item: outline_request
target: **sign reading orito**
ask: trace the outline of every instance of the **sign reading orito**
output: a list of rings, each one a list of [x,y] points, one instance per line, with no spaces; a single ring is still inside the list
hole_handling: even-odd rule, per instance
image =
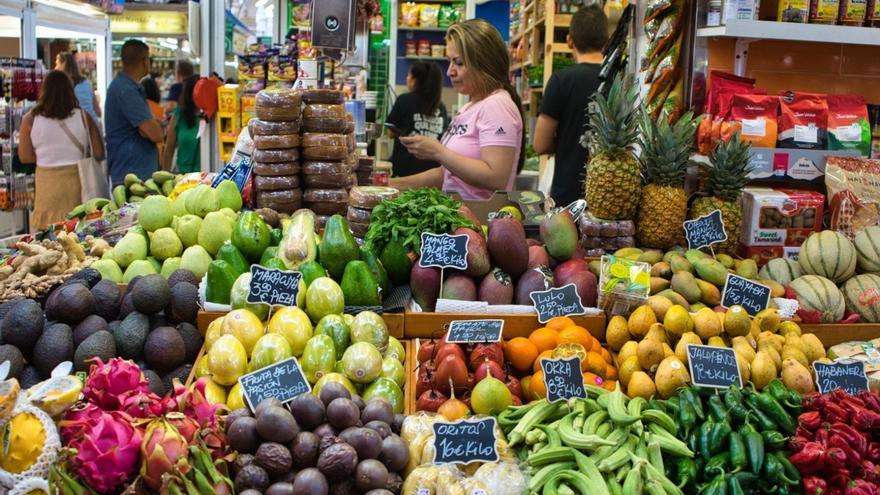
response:
[[[148,10],[133,10],[125,9],[122,14],[113,16],[110,24],[112,33],[163,35],[186,35],[188,31],[188,20],[187,13],[182,11]]]
[[[432,426],[435,436],[434,443],[435,447],[434,462],[441,464],[445,463],[464,464],[477,461],[484,462],[496,462],[499,458],[496,445],[496,419],[491,417],[487,419],[471,420],[461,420],[454,422],[435,422]]]

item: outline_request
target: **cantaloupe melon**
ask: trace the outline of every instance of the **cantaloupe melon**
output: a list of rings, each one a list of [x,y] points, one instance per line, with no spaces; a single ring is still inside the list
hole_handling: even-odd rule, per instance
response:
[[[849,279],[843,287],[843,291],[847,310],[860,314],[862,322],[871,323],[876,323],[880,322],[880,275],[870,274],[862,274]]]
[[[858,261],[858,266],[860,271],[868,273],[880,273],[880,226],[873,226],[862,229],[855,237],[854,244],[856,250]]]
[[[845,310],[845,304],[843,294],[833,282],[826,278],[814,275],[805,275],[793,281],[790,285],[795,294],[801,308],[809,312],[816,312],[822,323],[835,323],[843,318]]]
[[[768,263],[763,266],[759,272],[759,277],[775,281],[787,287],[795,279],[802,275],[798,261],[782,258],[773,258]]]
[[[856,264],[856,252],[852,242],[842,234],[835,231],[826,230],[821,232],[811,234],[801,246],[799,254],[799,266],[804,274],[824,277],[835,283],[842,283],[854,275]]]

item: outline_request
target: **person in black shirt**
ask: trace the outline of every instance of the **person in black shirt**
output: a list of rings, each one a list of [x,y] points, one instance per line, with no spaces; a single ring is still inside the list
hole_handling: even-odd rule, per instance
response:
[[[430,137],[439,140],[446,127],[448,118],[446,108],[440,100],[442,88],[442,74],[438,64],[426,62],[414,62],[407,76],[407,85],[409,92],[399,96],[385,121],[392,124],[405,135],[418,135]],[[440,166],[436,162],[416,158],[402,144],[396,135],[392,135],[395,139],[391,158],[393,177],[403,177],[413,175]]]
[[[588,151],[582,141],[586,119],[586,109],[600,82],[598,78],[603,58],[602,51],[608,37],[608,21],[602,9],[595,5],[579,9],[572,17],[567,42],[575,57],[576,64],[563,70],[553,73],[546,86],[534,134],[533,148],[537,154],[555,154],[555,163],[550,195],[558,206],[565,206],[576,200],[584,197],[584,184]]]

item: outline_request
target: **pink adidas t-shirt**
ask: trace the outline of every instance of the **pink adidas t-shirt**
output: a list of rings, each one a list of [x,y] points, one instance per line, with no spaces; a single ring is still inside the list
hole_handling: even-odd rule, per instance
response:
[[[481,146],[499,146],[516,148],[509,178],[505,187],[507,191],[513,190],[521,148],[523,125],[517,106],[505,90],[500,89],[478,102],[467,103],[454,117],[442,139],[442,143],[453,151],[470,158],[479,159]],[[475,187],[467,183],[444,168],[444,177],[442,190],[446,192],[458,192],[465,200],[487,200],[493,195],[494,190]]]

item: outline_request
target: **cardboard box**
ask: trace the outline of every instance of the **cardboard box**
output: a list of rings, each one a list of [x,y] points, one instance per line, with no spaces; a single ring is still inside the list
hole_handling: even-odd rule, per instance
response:
[[[751,258],[761,267],[771,259],[776,258],[786,258],[797,262],[800,247],[772,246],[746,246],[739,243],[737,251],[737,255],[745,259]]]
[[[504,206],[516,206],[524,216],[522,222],[527,234],[537,234],[539,226],[545,212],[544,206],[545,198],[541,191],[496,191],[492,197],[484,201],[476,200],[463,200],[460,195],[454,192],[448,194],[454,199],[460,202],[472,210],[477,217],[484,225],[488,225],[488,217],[490,213],[499,211]]]
[[[825,197],[819,192],[789,189],[773,189],[761,187],[749,187],[744,189],[743,200],[743,222],[740,234],[740,244],[747,246],[776,246],[799,247],[811,233],[821,231]]]

